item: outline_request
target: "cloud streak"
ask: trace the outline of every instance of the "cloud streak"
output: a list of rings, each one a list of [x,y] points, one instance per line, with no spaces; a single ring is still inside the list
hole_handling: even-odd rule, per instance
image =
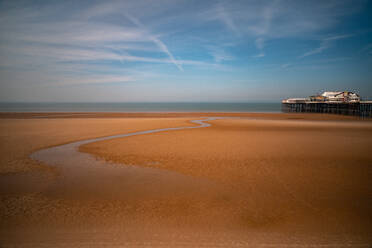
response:
[[[158,38],[157,37],[150,34],[149,35],[149,37],[160,49],[162,51],[166,54],[167,54],[171,62],[181,71],[183,71],[183,69],[182,67],[177,61],[169,50],[167,46]],[[126,14],[126,17],[130,20],[136,25],[144,30],[145,30],[146,33],[149,33],[146,28],[138,19],[128,14]]]
[[[299,58],[303,58],[309,56],[322,53],[324,51],[328,49],[332,46],[332,42],[339,40],[348,38],[352,36],[352,35],[347,34],[349,35],[341,35],[333,36],[325,38],[320,41],[320,46],[307,52],[300,56],[299,57]]]
[[[260,53],[251,57],[255,58],[260,58],[265,57],[265,54],[262,52]]]
[[[223,5],[224,4],[219,3],[217,6],[216,13],[215,13],[217,18],[230,30],[236,35],[238,36],[240,35],[240,31],[237,26],[236,26],[234,21]]]

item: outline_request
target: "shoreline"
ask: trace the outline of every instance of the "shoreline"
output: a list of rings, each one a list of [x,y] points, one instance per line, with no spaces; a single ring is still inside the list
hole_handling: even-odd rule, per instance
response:
[[[185,118],[212,117],[243,117],[277,119],[294,119],[317,120],[336,120],[367,121],[372,121],[372,118],[365,118],[356,116],[352,116],[332,114],[310,113],[294,113],[272,112],[0,112],[0,119],[40,119],[44,118],[48,119],[59,118],[142,118],[140,117],[149,118],[174,118],[181,117]]]

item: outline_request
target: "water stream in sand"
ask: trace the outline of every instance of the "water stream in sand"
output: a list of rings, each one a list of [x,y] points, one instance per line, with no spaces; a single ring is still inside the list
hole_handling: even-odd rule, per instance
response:
[[[84,140],[41,150],[31,154],[31,158],[49,165],[58,166],[60,173],[59,178],[48,190],[50,197],[70,197],[74,198],[83,196],[87,198],[118,198],[122,193],[125,198],[136,197],[143,195],[150,196],[154,194],[173,194],[185,191],[200,191],[201,187],[207,191],[209,182],[162,169],[120,165],[104,161],[86,153],[79,152],[78,148],[82,145],[94,142],[102,141],[106,140],[160,132],[209,127],[211,124],[205,122],[214,120],[219,118],[206,118],[201,120],[192,120],[191,123],[198,124],[198,126],[192,126],[168,128],[156,129]],[[123,186],[126,190],[123,193]]]
[[[235,203],[240,204],[240,196],[232,196],[235,192],[206,179],[197,178],[166,170],[161,169],[110,163],[86,153],[79,152],[79,147],[85,144],[117,138],[121,138],[139,135],[170,131],[200,128],[212,126],[206,122],[220,118],[206,118],[201,120],[194,120],[190,122],[199,125],[193,126],[157,129],[83,140],[41,150],[32,154],[30,158],[59,168],[59,175],[53,183],[42,193],[51,198],[87,200],[123,199],[129,202],[139,200],[175,196],[181,196],[187,199],[194,197],[213,199],[224,199],[226,206],[235,206]],[[289,234],[285,231],[276,233],[266,232],[235,232],[228,233],[222,232],[217,235],[212,232],[210,237],[209,233],[183,234],[175,234],[174,241],[183,243],[170,243],[175,247],[197,246],[214,247],[218,246],[225,247],[360,247],[369,247],[369,243],[365,243],[362,239],[345,236],[316,236],[296,234]],[[69,238],[66,247],[81,246],[79,242],[90,242],[88,246],[102,246],[113,247],[113,241],[106,238],[101,238],[94,235],[86,239],[77,238],[78,242],[69,244],[75,239]],[[170,244],[166,242],[157,241],[158,237],[155,229],[155,238],[149,236],[148,246],[155,247],[163,247]],[[124,240],[119,246],[144,247],[145,242],[130,241],[125,240],[125,235]],[[204,203],[208,203],[213,201],[204,200]],[[55,240],[51,242],[55,245]]]

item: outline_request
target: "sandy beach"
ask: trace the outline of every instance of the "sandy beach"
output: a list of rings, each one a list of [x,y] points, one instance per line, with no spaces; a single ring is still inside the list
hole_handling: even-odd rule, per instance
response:
[[[372,199],[372,155],[369,150],[372,145],[372,121],[346,116],[311,114],[207,113],[0,113],[0,120],[0,197],[0,242],[2,247],[254,247],[369,247],[372,243],[372,215],[371,211]],[[196,126],[189,121],[210,116],[219,116],[225,118],[208,121],[212,126],[196,129],[173,130],[112,139],[84,144],[78,147],[79,158],[69,157],[54,164],[42,163],[29,158],[33,153],[51,147],[94,138],[162,128]],[[97,160],[103,166],[89,166],[89,159]]]

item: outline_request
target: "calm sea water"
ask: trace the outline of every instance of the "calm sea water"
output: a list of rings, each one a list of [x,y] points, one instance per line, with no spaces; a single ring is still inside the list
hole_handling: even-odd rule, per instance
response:
[[[168,102],[170,103],[0,103],[0,112],[281,112],[281,103],[174,103]]]

